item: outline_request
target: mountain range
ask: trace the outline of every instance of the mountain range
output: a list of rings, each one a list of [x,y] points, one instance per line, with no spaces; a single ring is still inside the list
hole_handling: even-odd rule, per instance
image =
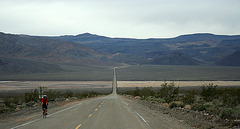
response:
[[[166,65],[217,65],[236,66],[240,66],[240,35],[217,35],[206,33],[183,35],[173,38],[155,38],[145,39],[123,38],[113,38],[87,33],[76,35],[70,35],[50,37],[42,36],[16,35],[12,34],[0,33],[0,69],[1,73],[8,73],[12,70],[12,73],[31,72],[38,72],[57,71],[62,69],[58,65],[70,65],[93,66],[114,66],[122,64],[143,64]],[[29,66],[35,67],[31,69]]]
[[[233,60],[235,60],[235,65],[240,65],[240,62],[237,61],[238,57],[234,56],[235,58],[225,59],[225,62],[222,62],[224,58],[228,58],[232,54],[240,49],[240,35],[217,35],[206,33],[183,35],[173,38],[158,38],[142,39],[120,38],[111,38],[103,36],[100,36],[88,33],[72,36],[47,37],[53,39],[57,39],[65,41],[70,41],[85,45],[95,50],[101,51],[101,52],[113,54],[112,59],[113,61],[122,63],[131,64],[146,64],[169,65],[232,65]]]

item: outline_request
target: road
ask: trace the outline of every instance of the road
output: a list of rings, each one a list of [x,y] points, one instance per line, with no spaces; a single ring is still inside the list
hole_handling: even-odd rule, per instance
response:
[[[47,118],[43,119],[39,117],[39,118],[32,120],[16,125],[13,124],[11,128],[14,129],[18,128],[21,129],[41,129],[39,128],[51,129],[55,128],[56,129],[146,129],[157,128],[155,129],[164,128],[164,129],[171,128],[180,128],[185,129],[190,127],[180,122],[176,119],[169,116],[168,115],[155,112],[148,109],[142,105],[140,105],[133,100],[127,99],[121,96],[117,95],[116,90],[117,82],[116,75],[116,71],[117,70],[113,69],[113,93],[107,96],[95,98],[83,101],[80,102],[74,105],[69,106],[57,111],[53,112],[49,111],[49,114]]]

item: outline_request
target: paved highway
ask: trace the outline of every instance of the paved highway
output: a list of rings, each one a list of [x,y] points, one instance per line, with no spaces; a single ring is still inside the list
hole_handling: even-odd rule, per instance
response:
[[[116,78],[116,71],[117,70],[113,69],[113,94],[103,97],[96,98],[87,100],[65,108],[49,114],[46,119],[39,118],[17,125],[10,127],[13,129],[19,128],[20,129],[38,129],[42,128],[47,129],[144,129],[157,128],[155,129],[164,128],[164,129],[171,128],[180,128],[185,129],[190,127],[169,116],[152,111],[148,109],[142,105],[137,104],[134,100],[129,100],[123,97],[116,94],[117,79]]]

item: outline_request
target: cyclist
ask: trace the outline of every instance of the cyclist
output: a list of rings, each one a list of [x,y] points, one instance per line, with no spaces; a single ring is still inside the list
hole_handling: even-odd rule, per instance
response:
[[[47,111],[48,107],[47,108],[48,104],[48,100],[47,95],[44,95],[42,99],[42,106],[43,112],[45,108],[46,113],[47,115]]]

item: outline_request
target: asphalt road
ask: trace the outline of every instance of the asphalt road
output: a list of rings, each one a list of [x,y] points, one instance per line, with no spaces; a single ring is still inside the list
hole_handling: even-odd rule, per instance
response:
[[[117,85],[115,68],[113,71],[114,74],[113,79],[113,93],[110,95],[102,97],[91,99],[77,103],[77,104],[69,106],[63,109],[50,113],[45,119],[39,118],[22,123],[18,125],[14,125],[10,128],[15,129],[15,128],[24,129],[38,129],[42,128],[47,129],[147,129],[154,128],[158,129],[163,128],[165,129],[170,128],[180,128],[185,129],[190,127],[167,115],[159,113],[152,111],[141,105],[132,100],[129,100],[123,97],[116,94],[116,87]]]

